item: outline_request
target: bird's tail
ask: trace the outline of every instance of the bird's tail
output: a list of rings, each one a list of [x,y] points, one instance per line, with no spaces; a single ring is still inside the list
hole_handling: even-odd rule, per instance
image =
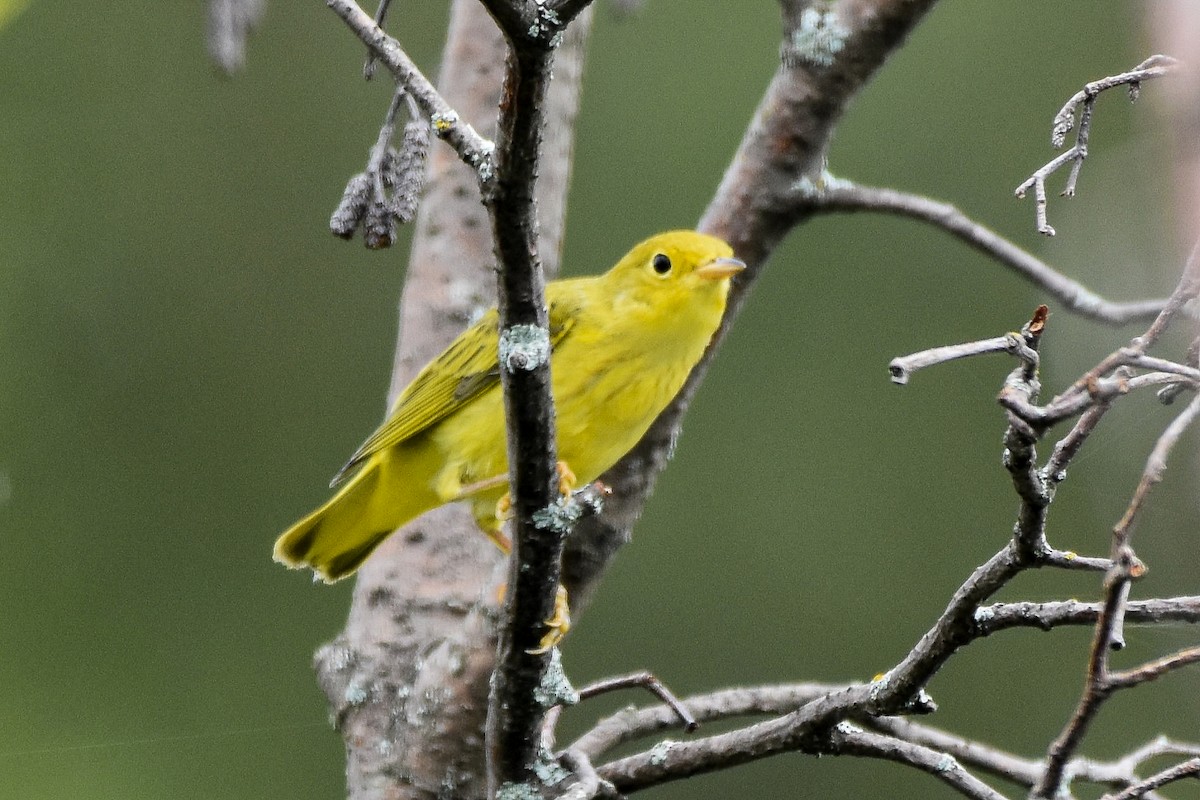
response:
[[[328,584],[353,573],[379,544],[406,520],[398,520],[393,524],[380,520],[376,493],[381,479],[382,465],[368,464],[325,504],[295,524],[277,539],[274,549],[274,560],[293,568],[310,567]]]

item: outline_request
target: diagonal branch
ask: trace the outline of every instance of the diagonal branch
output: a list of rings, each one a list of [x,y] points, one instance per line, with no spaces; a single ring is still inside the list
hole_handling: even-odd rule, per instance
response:
[[[1164,770],[1117,793],[1107,795],[1101,800],[1131,800],[1144,796],[1154,790],[1173,782],[1186,778],[1200,776],[1200,756],[1180,763]]]
[[[1130,504],[1114,530],[1114,535],[1122,542],[1127,541],[1134,522],[1152,487],[1161,481],[1167,465],[1167,457],[1185,431],[1192,425],[1200,414],[1200,395],[1197,395],[1187,407],[1171,422],[1158,439],[1149,457]]]
[[[1115,325],[1154,317],[1164,305],[1162,300],[1115,303],[1095,294],[1079,283],[1063,275],[1030,253],[964,214],[955,206],[923,196],[887,188],[864,186],[826,175],[818,182],[803,181],[797,185],[797,202],[811,207],[814,211],[843,212],[875,211],[895,214],[926,222],[951,234],[976,250],[998,261],[1050,295],[1067,309],[1088,318]]]
[[[1067,766],[1100,708],[1115,688],[1108,681],[1108,657],[1117,639],[1130,583],[1134,575],[1134,562],[1132,550],[1123,546],[1114,560],[1114,565],[1106,579],[1106,592],[1102,610],[1096,624],[1089,656],[1083,692],[1070,720],[1048,749],[1043,775],[1030,793],[1033,798],[1056,798],[1068,778]]]
[[[892,761],[919,769],[946,783],[961,794],[975,800],[1005,800],[1005,796],[965,770],[954,757],[934,749],[898,738],[864,730],[845,721],[834,728],[830,741],[830,753],[869,757]]]
[[[698,722],[729,719],[744,716],[786,713],[815,698],[846,688],[842,685],[802,683],[722,690],[686,698],[682,704]],[[666,703],[639,709],[630,707],[601,720],[569,746],[567,750],[577,750],[596,760],[619,745],[678,727],[680,718],[674,708]]]
[[[1152,681],[1174,670],[1200,663],[1200,647],[1190,647],[1164,657],[1143,664],[1135,668],[1109,673],[1106,678],[1108,683],[1114,690],[1134,687],[1146,682]]]

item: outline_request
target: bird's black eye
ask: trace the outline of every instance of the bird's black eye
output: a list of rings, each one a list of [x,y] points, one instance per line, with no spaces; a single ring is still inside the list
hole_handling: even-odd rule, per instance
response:
[[[661,253],[654,256],[652,263],[653,269],[660,275],[665,275],[669,273],[672,267],[670,258],[666,255]]]

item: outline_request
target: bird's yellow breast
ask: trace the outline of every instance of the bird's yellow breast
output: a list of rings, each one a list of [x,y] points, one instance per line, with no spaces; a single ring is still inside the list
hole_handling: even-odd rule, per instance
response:
[[[558,458],[569,465],[581,484],[594,481],[637,443],[657,416],[677,394],[718,326],[724,306],[724,289],[715,285],[701,297],[681,298],[679,303],[660,303],[651,308],[590,292],[579,292],[573,280],[555,286],[561,296],[555,299],[576,304],[573,329],[551,356],[552,389],[555,397]],[[432,439],[446,455],[445,467],[434,479],[439,494],[446,497],[466,485],[508,473],[501,388],[496,385],[430,431]]]
[[[681,388],[720,322],[732,276],[743,267],[725,241],[693,231],[668,231],[637,244],[603,276],[552,282],[545,288],[549,307],[552,387],[556,402],[558,455],[582,482],[592,482],[630,450]],[[498,313],[492,308],[424,368],[396,401],[387,419],[352,456],[338,477],[350,477],[330,500],[289,528],[276,542],[275,558],[291,566],[308,565],[329,582],[351,574],[390,533],[421,513],[453,500],[470,500],[475,518],[496,543],[504,545],[496,503],[507,490],[506,428],[498,372]]]

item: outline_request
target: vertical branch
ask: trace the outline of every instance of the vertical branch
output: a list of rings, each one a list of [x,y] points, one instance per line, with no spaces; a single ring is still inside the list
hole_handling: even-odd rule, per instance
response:
[[[357,800],[388,798],[480,797],[486,793],[484,725],[500,617],[495,583],[501,555],[485,543],[469,513],[457,504],[429,512],[385,541],[359,571],[345,631],[316,653],[315,666],[337,727],[346,741],[348,796]],[[438,353],[477,313],[494,302],[495,256],[487,208],[480,202],[481,176],[469,150],[452,143],[431,150],[425,197],[418,214],[400,308],[400,325],[388,406],[422,365]],[[437,89],[464,122],[453,130],[462,133],[475,123],[483,137],[495,137],[496,109],[500,102],[507,44],[492,19],[476,0],[454,0]],[[562,39],[559,79],[545,98],[543,113],[553,133],[552,161],[545,161],[536,193],[548,236],[547,252],[555,256],[561,235],[582,59],[588,30],[585,17]],[[397,47],[352,3],[329,3],[399,80],[408,65]]]
[[[549,654],[535,653],[550,618],[559,581],[563,531],[534,524],[535,515],[556,501],[555,471],[556,455],[554,408],[550,385],[548,312],[544,297],[544,278],[537,250],[538,228],[532,196],[542,129],[542,106],[548,83],[551,53],[540,48],[511,45],[497,141],[497,179],[495,195],[490,200],[497,256],[501,265],[498,287],[501,346],[520,337],[536,337],[538,359],[515,369],[502,361],[501,375],[508,433],[509,482],[514,512],[514,549],[510,564],[507,608],[508,624],[501,629],[497,670],[488,723],[489,788],[492,795],[501,784],[531,781],[543,709],[530,701],[549,663]]]
[[[1127,548],[1121,548],[1106,579],[1106,593],[1103,607],[1096,625],[1088,662],[1083,693],[1070,720],[1048,750],[1045,769],[1040,779],[1031,792],[1032,798],[1049,798],[1058,797],[1067,778],[1066,769],[1069,760],[1073,756],[1100,707],[1114,689],[1108,678],[1108,659],[1124,608],[1129,584],[1134,568],[1133,552]]]
[[[540,646],[547,622],[554,615],[564,541],[570,524],[552,513],[559,499],[554,406],[550,383],[548,311],[544,294],[545,282],[538,250],[539,228],[534,197],[553,59],[560,32],[570,20],[538,5],[484,0],[506,35],[509,47],[496,144],[496,179],[492,193],[484,198],[489,207],[499,269],[498,284],[501,378],[508,435],[509,484],[514,514],[514,550],[510,562],[505,624],[501,628],[487,726],[489,793],[493,797],[502,786],[534,782],[541,727],[549,706],[534,700],[551,664],[551,655]],[[522,347],[525,358],[508,359],[505,352]]]

